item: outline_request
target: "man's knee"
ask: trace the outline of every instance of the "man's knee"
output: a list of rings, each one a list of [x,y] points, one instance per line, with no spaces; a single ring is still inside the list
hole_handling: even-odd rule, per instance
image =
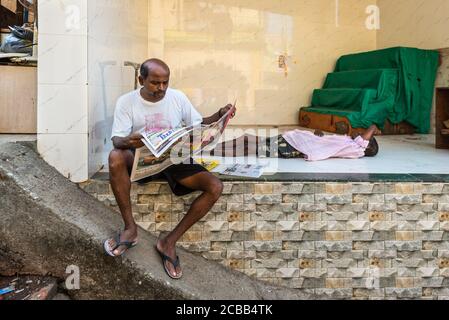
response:
[[[123,150],[119,150],[115,149],[110,152],[109,157],[109,167],[110,171],[120,170],[121,169],[126,168],[126,158],[125,154]]]
[[[224,186],[223,185],[222,181],[215,177],[209,182],[207,189],[207,192],[214,196],[215,199],[218,200],[222,194]]]

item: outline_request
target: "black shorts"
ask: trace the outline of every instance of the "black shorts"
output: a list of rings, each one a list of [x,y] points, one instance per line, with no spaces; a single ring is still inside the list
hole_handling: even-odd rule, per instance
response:
[[[278,155],[279,158],[288,159],[299,158],[303,158],[304,156],[302,153],[297,150],[292,146],[284,139],[282,135],[279,135],[277,141],[276,140],[277,145]]]
[[[173,193],[177,196],[183,196],[191,193],[197,191],[186,187],[177,182],[178,181],[202,172],[208,172],[204,167],[196,163],[193,159],[189,159],[184,162],[179,164],[173,165],[156,175],[136,181],[140,184],[144,184],[153,181],[162,179],[167,181]]]

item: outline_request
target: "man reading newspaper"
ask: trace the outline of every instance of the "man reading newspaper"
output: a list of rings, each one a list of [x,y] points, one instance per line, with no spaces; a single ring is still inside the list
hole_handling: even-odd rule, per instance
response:
[[[135,150],[133,165],[130,178],[131,182],[140,181],[148,177],[153,177],[162,172],[174,164],[178,164],[190,158],[195,155],[213,150],[214,146],[217,144],[229,121],[233,116],[235,112],[235,105],[218,120],[212,124],[204,124],[171,129],[154,130],[150,128],[143,128],[140,132],[143,137],[142,141],[146,146]]]
[[[124,231],[104,242],[104,247],[107,253],[112,256],[122,255],[126,250],[136,245],[138,237],[136,224],[133,217],[130,196],[131,185],[130,176],[134,160],[135,150],[144,146],[140,130],[145,127],[157,131],[166,129],[205,124],[211,124],[217,121],[232,108],[231,104],[226,106],[210,117],[204,118],[198,113],[185,95],[180,91],[169,88],[170,69],[163,61],[156,59],[150,59],[143,63],[140,70],[139,82],[142,87],[119,98],[116,107],[112,132],[112,139],[114,147],[109,157],[110,183],[124,221],[125,226]],[[178,279],[182,276],[182,271],[175,247],[177,241],[190,227],[207,214],[222,194],[223,185],[221,181],[201,166],[191,162],[173,165],[164,170],[160,175],[167,180],[173,193],[178,196],[186,195],[194,191],[204,192],[195,200],[182,220],[166,237],[157,239],[156,249],[162,258],[164,269],[171,278]]]

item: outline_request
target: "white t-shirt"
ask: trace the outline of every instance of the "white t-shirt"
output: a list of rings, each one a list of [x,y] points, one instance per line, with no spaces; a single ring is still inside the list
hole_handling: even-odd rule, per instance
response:
[[[185,126],[194,126],[202,124],[203,118],[193,106],[185,94],[178,90],[168,88],[165,96],[161,101],[154,103],[144,100],[140,94],[140,89],[131,92],[120,97],[117,102],[114,117],[111,139],[114,137],[125,137],[140,130],[145,127],[152,130],[169,129]]]

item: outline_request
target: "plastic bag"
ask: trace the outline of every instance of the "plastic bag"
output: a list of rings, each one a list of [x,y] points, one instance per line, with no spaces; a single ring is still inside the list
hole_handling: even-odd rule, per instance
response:
[[[21,27],[16,26],[14,27],[9,27],[12,33],[6,37],[3,44],[1,45],[0,50],[5,53],[23,53],[27,54],[32,55],[33,50],[32,33],[29,29]],[[31,37],[30,35],[31,32]]]
[[[25,24],[25,25],[21,27],[19,26],[9,27],[9,30],[10,28],[12,34],[18,38],[27,40],[32,41],[34,36],[33,33],[33,28],[27,27],[26,28],[27,24]]]

